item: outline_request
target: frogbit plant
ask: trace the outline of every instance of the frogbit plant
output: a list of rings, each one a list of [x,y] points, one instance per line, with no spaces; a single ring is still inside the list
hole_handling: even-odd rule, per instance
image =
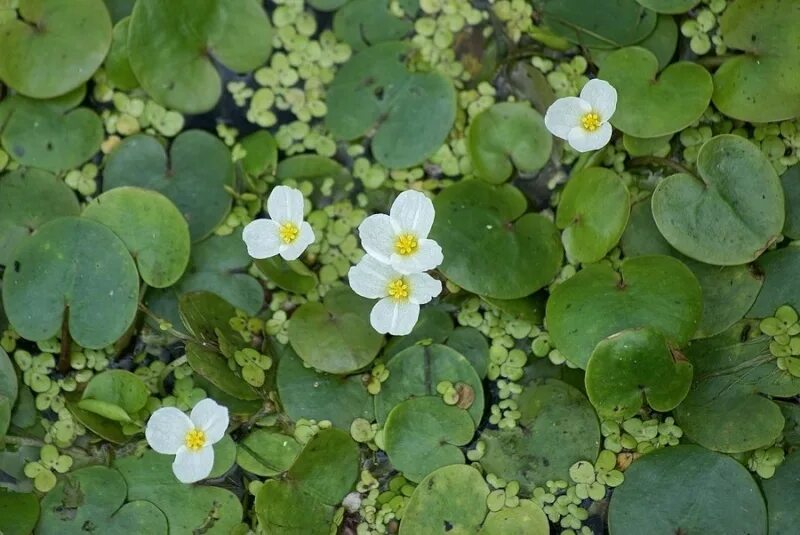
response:
[[[258,259],[264,259],[279,255],[286,260],[295,260],[316,240],[313,230],[308,222],[304,221],[304,196],[299,190],[287,186],[279,185],[272,189],[267,201],[267,211],[269,219],[256,219],[245,226],[242,236],[251,257]]]
[[[545,125],[552,134],[567,141],[572,148],[579,152],[586,152],[601,149],[609,143],[613,129],[609,121],[616,110],[617,100],[617,90],[607,82],[599,79],[591,79],[582,89],[579,97],[566,97],[556,100],[548,109],[545,115]]]
[[[172,466],[174,475],[183,483],[193,483],[208,477],[214,464],[214,452],[213,445],[223,438],[229,423],[228,409],[218,404],[209,397],[197,403],[189,416],[175,407],[163,407],[155,411],[147,423],[145,433],[147,441],[151,448],[160,454],[176,455]]]

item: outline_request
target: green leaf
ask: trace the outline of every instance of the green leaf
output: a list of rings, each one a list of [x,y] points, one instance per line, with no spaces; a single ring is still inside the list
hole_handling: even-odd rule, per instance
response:
[[[800,497],[800,452],[796,451],[787,456],[783,463],[778,467],[773,477],[762,481],[762,487],[767,504],[769,535],[789,535],[795,531],[800,521],[800,512],[796,506]]]
[[[246,155],[241,161],[244,171],[250,175],[255,176],[261,176],[275,173],[278,159],[278,147],[275,138],[266,130],[259,130],[241,139],[240,143],[242,148],[246,151]]]
[[[256,429],[239,442],[237,446],[236,462],[244,470],[260,476],[272,477],[286,471],[290,468],[303,448],[293,437],[268,429]]]
[[[136,261],[141,278],[150,286],[158,288],[168,287],[178,281],[188,264],[190,252],[190,239],[189,228],[181,213],[169,199],[157,192],[133,187],[120,187],[103,193],[85,207],[82,216],[100,222],[111,229],[124,243]]]
[[[131,438],[123,433],[121,425],[117,422],[90,411],[81,409],[78,405],[78,400],[70,396],[65,404],[70,413],[74,416],[75,420],[97,435],[101,438],[114,444],[124,444]]]
[[[702,295],[700,285],[690,270],[678,260],[665,256],[642,256],[623,260],[619,274],[608,265],[598,264],[589,265],[553,290],[546,309],[546,320],[553,343],[566,358],[584,369],[596,344],[608,336],[629,328],[650,327],[662,333],[670,343],[680,347],[692,337],[700,320],[702,309]]]
[[[227,358],[213,350],[206,349],[192,341],[186,344],[186,354],[188,362],[194,372],[201,376],[226,393],[238,399],[245,400],[255,400],[260,398],[257,391],[232,371],[228,364]]]
[[[330,535],[335,507],[323,503],[313,496],[304,493],[289,481],[273,480],[268,480],[257,492],[255,500],[255,509],[260,524],[268,534],[293,535]]]
[[[117,22],[113,29],[111,47],[105,60],[104,67],[109,80],[116,88],[123,90],[134,90],[140,85],[131,68],[129,58],[128,41],[130,17],[127,16]]]
[[[131,418],[126,411],[117,405],[100,400],[94,399],[83,399],[76,404],[80,409],[117,422],[132,422]]]
[[[217,348],[229,358],[233,358],[234,352],[244,346],[244,341],[239,334],[230,326],[230,320],[236,317],[236,309],[229,303],[215,294],[208,292],[192,292],[182,295],[179,301],[179,307],[181,318],[188,332],[205,344],[208,349],[209,345]]]
[[[800,310],[800,287],[796,284],[798,269],[800,269],[800,248],[796,245],[790,244],[786,247],[768,252],[761,256],[756,263],[757,269],[763,274],[764,280],[763,286],[746,317],[753,318],[763,318],[771,316],[780,306],[789,305],[796,310]]]
[[[13,492],[0,488],[0,531],[5,535],[28,535],[33,532],[39,518],[40,510],[39,502],[35,494]]]
[[[658,58],[651,51],[638,46],[618,50],[605,58],[598,76],[618,89],[618,101],[616,111],[611,119],[612,125],[627,134],[642,138],[653,138],[675,133],[689,126],[702,116],[711,99],[713,88],[711,75],[702,66],[689,62],[674,62],[658,75],[659,65]]]
[[[441,397],[426,396],[406,400],[394,407],[387,417],[384,428],[385,450],[393,467],[403,473],[404,477],[414,482],[418,482],[435,470],[444,466],[465,463],[464,455],[459,446],[464,446],[471,441],[475,432],[475,424],[467,411],[459,407],[446,405]]]
[[[501,299],[514,299],[527,296],[549,283],[560,270],[563,253],[557,229],[552,222],[540,214],[526,213],[526,200],[520,191],[510,185],[492,186],[480,180],[463,180],[441,192],[434,201],[437,214],[431,235],[441,245],[445,259],[440,268],[447,278],[464,289],[483,296]],[[498,263],[492,259],[504,259]]]
[[[669,176],[659,183],[652,197],[653,216],[659,229],[670,244],[683,254],[709,264],[720,265],[734,265],[747,263],[755,259],[779,238],[784,224],[784,198],[780,182],[770,162],[757,147],[745,139],[735,135],[720,135],[706,142],[700,150],[697,164],[699,177],[681,173]]]
[[[214,451],[214,462],[208,478],[219,478],[225,475],[233,466],[235,462],[237,451],[237,446],[230,435],[225,434],[223,438],[212,446]]]
[[[320,431],[306,444],[287,474],[287,478],[295,484],[300,491],[314,497],[326,505],[338,505],[358,480],[360,456],[358,446],[346,432],[336,429],[326,429]]]
[[[333,29],[337,38],[351,46],[353,50],[359,51],[372,45],[387,41],[401,40],[414,28],[410,19],[397,17],[389,10],[390,0],[350,0],[336,12],[333,21]]]
[[[532,173],[541,169],[548,161],[552,148],[552,135],[547,131],[542,116],[526,102],[505,102],[496,104],[480,113],[471,120],[467,135],[468,152],[476,176],[492,184],[501,184],[511,177],[515,168],[524,173]]]
[[[781,181],[784,193],[786,218],[783,229],[783,234],[788,237],[794,240],[800,239],[800,165],[794,165],[787,170],[781,177]]]
[[[651,329],[644,328],[621,331],[598,343],[586,367],[585,383],[588,397],[602,418],[618,420],[630,418],[638,413],[644,401],[654,410],[664,413],[673,409],[686,397],[692,381],[692,366],[680,352],[669,347],[663,335]]]
[[[625,481],[612,495],[609,511],[609,530],[612,535],[639,535],[646,525],[648,535],[673,535],[678,532],[693,533],[766,533],[767,527],[766,509],[757,485],[745,468],[732,458],[692,445],[681,445],[657,450],[636,461],[625,473]]]
[[[149,390],[144,382],[139,376],[124,370],[107,370],[94,376],[89,382],[83,392],[82,400],[97,400],[117,406],[130,415],[137,413],[144,407],[150,395]],[[80,404],[81,409],[91,410]]]
[[[563,230],[562,239],[568,258],[575,263],[592,263],[601,259],[616,245],[625,229],[630,211],[630,202],[628,190],[618,174],[610,170],[597,167],[590,167],[575,173],[568,182],[561,195],[556,217],[556,225]]]
[[[297,260],[291,261],[287,261],[278,256],[271,258],[256,260],[255,264],[259,271],[278,287],[289,292],[300,294],[305,294],[315,289],[318,283],[318,276],[301,261]]]
[[[659,13],[672,14],[680,14],[685,13],[697,6],[700,2],[700,0],[635,0],[643,6]]]
[[[402,351],[419,343],[423,345],[430,343],[444,344],[447,339],[453,334],[454,330],[453,320],[450,314],[440,307],[432,306],[422,307],[419,318],[410,334],[399,337],[392,337],[387,343],[383,350],[382,355],[384,359],[390,358]],[[484,342],[483,336],[478,333]]]
[[[507,507],[495,512],[489,512],[478,535],[549,535],[550,528],[547,516],[538,504],[530,500],[522,499],[516,507],[511,508]]]
[[[19,19],[13,19],[0,26],[0,49],[3,53],[0,57],[0,79],[21,94],[39,99],[55,97],[66,93],[89,80],[101,64],[109,49],[112,37],[111,18],[102,0],[24,0],[19,3]]]
[[[193,241],[198,241],[209,235],[223,220],[231,206],[231,197],[224,189],[233,183],[233,166],[229,150],[221,140],[211,134],[197,130],[183,131],[173,142],[168,155],[160,142],[154,137],[143,134],[131,136],[122,141],[109,155],[106,161],[103,186],[105,191],[122,186],[135,186],[160,192],[175,204],[187,220]]]
[[[13,269],[6,270],[3,282],[3,300],[8,318],[12,326],[27,340],[40,341],[53,337],[62,330],[62,322],[67,321],[70,334],[77,343],[86,348],[100,349],[114,342],[122,336],[133,322],[137,309],[139,282],[135,265],[123,242],[107,227],[89,220],[71,217],[64,217],[46,223],[33,235],[25,239],[15,250]]]
[[[289,324],[289,341],[293,349],[305,363],[321,371],[336,374],[344,374],[360,370],[372,362],[377,355],[383,342],[383,337],[372,328],[369,321],[370,310],[373,303],[354,294],[348,287],[334,288],[327,294],[322,303],[308,302],[295,311]]]
[[[220,98],[222,81],[216,67],[217,62],[235,72],[242,73],[255,69],[263,64],[270,55],[273,34],[269,19],[258,0],[243,0],[233,3],[216,0],[173,0],[167,6],[159,0],[141,0],[136,2],[131,17],[128,46],[132,69],[145,91],[162,105],[186,113],[195,114],[211,110]]]

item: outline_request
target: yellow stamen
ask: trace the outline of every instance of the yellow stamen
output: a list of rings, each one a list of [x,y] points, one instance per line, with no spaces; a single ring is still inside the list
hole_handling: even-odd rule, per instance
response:
[[[398,235],[394,244],[394,248],[397,253],[401,255],[406,256],[413,254],[418,248],[418,241],[415,235],[407,233]]]
[[[195,428],[187,432],[185,439],[185,446],[191,450],[196,451],[200,450],[205,446],[206,442],[206,436],[204,431]]]
[[[388,296],[398,301],[404,301],[408,299],[410,292],[410,287],[408,283],[402,278],[398,278],[390,282],[387,290]]]
[[[296,240],[299,234],[299,230],[297,226],[290,222],[286,222],[281,224],[279,230],[279,234],[281,241],[285,244],[290,244]]]
[[[589,132],[593,132],[598,129],[601,125],[601,120],[600,115],[596,112],[592,111],[584,115],[581,119],[581,123],[583,128]]]

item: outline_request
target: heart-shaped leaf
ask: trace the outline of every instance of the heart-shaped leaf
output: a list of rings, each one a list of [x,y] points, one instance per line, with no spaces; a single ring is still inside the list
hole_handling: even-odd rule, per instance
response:
[[[95,349],[103,348],[119,339],[132,323],[137,310],[139,283],[136,267],[124,244],[110,229],[94,221],[72,217],[64,217],[46,223],[33,235],[27,238],[16,248],[12,268],[6,271],[3,282],[3,300],[9,321],[24,338],[35,341],[47,340],[61,331],[62,323],[66,321],[72,338],[83,347]]]
[[[787,456],[783,463],[778,466],[774,476],[761,482],[763,491],[767,504],[769,531],[770,535],[788,535],[794,532],[800,521],[800,512],[796,506],[800,497],[800,452],[796,451]]]
[[[751,318],[763,318],[771,316],[780,306],[789,305],[796,310],[800,310],[800,288],[796,283],[797,274],[800,267],[800,246],[791,244],[786,247],[765,253],[757,262],[757,267],[764,277],[764,284],[747,316]]]
[[[150,395],[149,390],[143,380],[137,375],[125,370],[108,370],[94,376],[87,385],[82,396],[82,400],[97,400],[118,406],[129,415],[134,415],[144,407]]]
[[[333,29],[337,37],[358,51],[378,43],[403,39],[413,27],[412,21],[404,17],[399,17],[390,11],[390,2],[386,0],[350,0],[336,12],[333,21]]]
[[[665,412],[673,409],[686,397],[692,381],[692,365],[676,350],[670,348],[663,335],[651,329],[644,328],[621,331],[598,343],[586,367],[585,383],[587,395],[601,417],[618,420],[632,417],[640,410],[644,401],[656,411]]]
[[[356,371],[368,365],[377,355],[383,342],[383,337],[372,328],[369,322],[369,314],[373,303],[356,295],[348,288],[342,287],[329,292],[322,303],[310,302],[303,305],[294,312],[289,325],[289,341],[293,349],[305,363],[321,371],[336,374],[344,374]]]
[[[139,272],[144,282],[153,287],[160,288],[171,286],[181,277],[189,261],[190,249],[190,238],[188,225],[180,212],[170,200],[157,192],[131,187],[121,187],[105,192],[84,208],[83,216],[101,223],[110,228],[124,243],[136,261]]]
[[[19,19],[13,19],[0,26],[0,79],[21,94],[40,99],[50,98],[64,94],[89,80],[100,65],[108,52],[112,37],[111,18],[102,0],[26,0],[19,3]]]
[[[681,173],[669,176],[659,183],[652,197],[652,213],[659,230],[671,245],[683,254],[709,264],[720,265],[734,265],[747,263],[755,259],[779,238],[784,222],[784,199],[781,184],[769,160],[757,147],[745,139],[735,135],[723,135],[712,138],[700,148],[697,165],[699,177]]]
[[[435,470],[444,466],[464,463],[464,455],[459,447],[468,444],[472,439],[475,432],[475,424],[467,411],[456,406],[445,405],[441,397],[425,396],[406,400],[394,407],[389,414],[384,427],[385,448],[393,467],[403,473],[404,477],[414,482],[418,482]]]
[[[569,360],[584,369],[597,343],[609,336],[626,329],[641,327],[650,327],[662,333],[670,343],[680,347],[692,337],[700,320],[702,309],[702,295],[700,285],[690,270],[678,260],[665,256],[642,256],[623,260],[619,274],[607,265],[591,264],[554,289],[546,306],[546,320],[552,340],[561,353]]]
[[[303,448],[293,437],[268,429],[256,429],[238,443],[237,448],[236,462],[243,469],[256,475],[272,477],[286,471],[290,468]]]
[[[435,72],[425,73],[407,71],[404,64],[405,56],[410,53],[409,45],[399,42],[386,42],[369,48],[352,57],[337,73],[327,93],[328,112],[325,122],[334,137],[345,140],[353,140],[374,131],[371,144],[372,153],[378,162],[389,168],[403,168],[419,164],[436,151],[445,139],[455,121],[456,105],[455,91],[449,79]],[[422,129],[416,127],[421,124],[427,125]]]
[[[562,239],[568,258],[577,263],[592,263],[601,259],[616,245],[625,229],[630,210],[630,202],[628,190],[622,180],[614,171],[597,167],[590,167],[575,173],[568,182],[561,195],[556,218],[556,225],[563,230]]]
[[[80,215],[80,207],[76,195],[62,180],[47,172],[34,169],[20,169],[0,177],[0,265],[6,265],[11,261],[15,247],[27,236],[48,221],[59,217]]]
[[[669,65],[673,58],[677,47],[679,34],[678,27],[674,17],[659,13],[656,26],[652,33],[643,40],[637,43],[636,46],[644,48],[653,53],[658,59],[659,70],[663,69]],[[602,70],[606,58],[614,52],[614,50],[608,49],[598,49],[594,48],[590,50],[592,63]],[[626,149],[630,151],[626,143]]]
[[[39,502],[35,494],[29,493],[22,493],[12,492],[0,487],[0,531],[5,535],[27,535],[32,534],[39,518],[40,510]]]
[[[756,483],[744,467],[732,458],[692,445],[681,445],[654,451],[637,460],[625,473],[625,482],[613,492],[609,510],[609,530],[612,535],[641,535],[644,525],[649,535],[673,535],[679,533],[720,533],[767,534],[767,519],[764,501]]]
[[[643,6],[659,13],[670,14],[680,14],[685,13],[693,8],[700,3],[700,0],[635,0]]]
[[[557,229],[551,221],[539,214],[525,213],[527,203],[521,192],[508,184],[495,187],[479,180],[463,180],[441,192],[434,201],[437,214],[431,236],[441,244],[445,259],[439,269],[454,283],[469,291],[485,296],[502,299],[514,299],[527,296],[549,283],[560,270],[563,253]]]
[[[436,470],[421,481],[406,504],[400,528],[399,535],[413,535],[422,534],[437,535],[477,533],[488,512],[486,501],[489,494],[489,488],[480,472],[471,466],[463,465],[451,465]]]
[[[478,535],[549,535],[550,527],[547,515],[538,504],[530,500],[522,499],[514,508],[505,507],[499,511],[489,512]]]
[[[104,175],[104,191],[123,186],[135,186],[160,192],[177,206],[188,222],[193,241],[198,241],[207,236],[223,220],[231,205],[231,198],[224,187],[233,183],[233,167],[230,152],[223,142],[213,135],[197,130],[190,130],[182,133],[173,141],[168,155],[159,141],[154,137],[142,134],[129,137],[119,144],[107,158]]]
[[[526,102],[506,102],[496,104],[480,113],[472,119],[467,134],[467,144],[470,158],[476,176],[492,184],[501,184],[510,178],[515,168],[522,172],[531,173],[538,171],[547,163],[552,149],[552,135],[547,131],[542,116]]]
[[[113,30],[111,47],[104,63],[105,72],[110,82],[116,87],[122,90],[131,90],[136,88],[140,85],[130,66],[128,46],[128,37],[129,33],[130,17],[128,15],[115,24]]]
[[[610,122],[624,133],[642,138],[653,138],[675,133],[687,127],[700,118],[708,106],[713,92],[712,77],[705,68],[690,62],[675,62],[658,75],[659,65],[658,58],[650,51],[641,47],[630,47],[614,52],[604,59],[599,77],[607,81],[617,89],[618,95],[617,109]]]
[[[358,477],[360,456],[358,446],[345,431],[334,429],[327,429],[319,432],[307,443],[287,474],[287,478],[303,492],[316,498],[326,505],[338,505],[354,485]]]
[[[212,110],[221,96],[221,79],[216,66],[217,62],[235,72],[244,72],[257,68],[267,60],[271,51],[272,39],[271,23],[258,0],[241,0],[234,4],[218,0],[174,0],[165,5],[159,0],[142,0],[136,2],[131,17],[128,45],[131,66],[142,87],[161,105],[187,113],[200,113]]]

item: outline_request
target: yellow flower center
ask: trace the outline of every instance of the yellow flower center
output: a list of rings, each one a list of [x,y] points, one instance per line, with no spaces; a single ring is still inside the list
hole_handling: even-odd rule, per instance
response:
[[[418,241],[415,235],[406,233],[398,235],[395,241],[394,246],[395,251],[399,254],[405,256],[413,254],[418,248]]]
[[[191,450],[196,451],[200,450],[205,446],[206,442],[206,436],[204,431],[195,428],[188,431],[185,437],[185,446]]]
[[[599,128],[601,124],[601,118],[597,112],[592,111],[584,115],[581,119],[581,123],[583,128],[589,132],[593,132]]]
[[[404,301],[408,299],[410,292],[410,287],[408,283],[402,278],[398,278],[390,282],[387,290],[388,296],[396,300],[400,301]]]
[[[279,230],[279,234],[281,241],[285,244],[290,244],[296,240],[299,234],[299,230],[297,226],[290,222],[286,222],[281,224]]]

